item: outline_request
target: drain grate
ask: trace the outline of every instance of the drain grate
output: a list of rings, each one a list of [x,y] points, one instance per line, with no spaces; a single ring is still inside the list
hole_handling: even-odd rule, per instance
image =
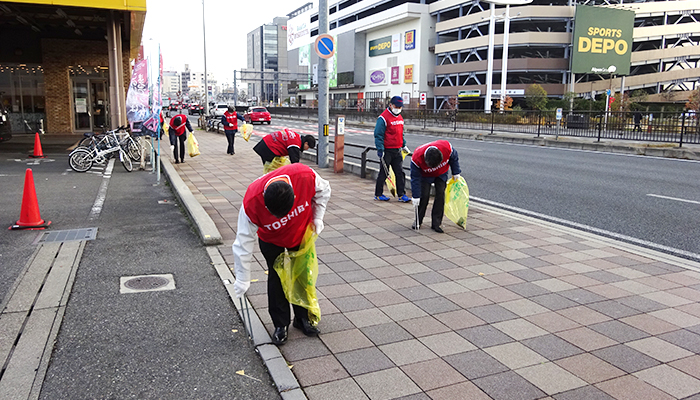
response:
[[[76,241],[95,240],[98,228],[94,227],[92,228],[81,228],[77,229],[43,232],[38,236],[34,243],[35,244],[57,242],[69,242]]]
[[[148,275],[125,277],[120,277],[120,293],[133,293],[153,291],[158,291],[171,290],[175,289],[175,283],[172,274],[165,274],[161,275]]]

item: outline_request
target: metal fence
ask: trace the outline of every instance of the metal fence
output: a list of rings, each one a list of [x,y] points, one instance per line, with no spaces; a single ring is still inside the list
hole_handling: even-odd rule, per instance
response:
[[[634,112],[583,112],[579,111],[563,112],[558,119],[556,111],[512,111],[485,113],[481,111],[460,110],[456,111],[404,110],[402,114],[406,125],[426,128],[435,127],[453,131],[467,130],[488,131],[492,134],[498,132],[522,133],[536,135],[551,135],[593,138],[598,140],[607,139],[676,143],[681,147],[685,143],[700,144],[700,120],[695,113],[664,112],[642,113],[635,124]],[[367,122],[374,123],[382,110],[329,109],[330,116],[342,114],[350,121]],[[318,113],[317,108],[276,107],[268,109],[274,116],[316,120]]]

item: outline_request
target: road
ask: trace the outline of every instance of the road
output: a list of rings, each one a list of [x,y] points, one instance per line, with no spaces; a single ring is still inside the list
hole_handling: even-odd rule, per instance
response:
[[[700,215],[700,162],[695,161],[584,151],[547,147],[508,144],[452,138],[451,142],[460,155],[460,163],[473,200],[494,203],[523,212],[616,237],[689,258],[700,258],[700,231],[697,227]],[[303,134],[317,134],[316,122],[273,119],[271,125],[255,125],[255,133],[264,135],[288,126]],[[373,125],[365,128],[346,127],[345,143],[374,146]],[[407,134],[406,139],[411,149],[440,137],[427,135]],[[362,150],[346,147],[346,154],[359,155]],[[369,158],[376,160],[376,152],[370,151]]]

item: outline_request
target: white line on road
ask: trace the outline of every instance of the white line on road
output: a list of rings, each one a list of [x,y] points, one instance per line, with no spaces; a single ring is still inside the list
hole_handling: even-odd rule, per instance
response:
[[[605,230],[563,219],[508,205],[476,197],[470,196],[472,200],[499,208],[515,212],[516,213],[525,215],[586,231],[626,242],[635,244],[640,246],[675,255],[696,260],[700,260],[700,254],[695,253],[647,241]]]
[[[89,219],[90,221],[94,220],[98,218],[103,206],[106,196],[107,189],[115,160],[114,158],[110,159],[105,171],[104,172],[103,180],[101,185],[96,199],[91,210]]]
[[[700,204],[700,201],[698,201],[683,199],[665,196],[653,194],[647,194],[647,196],[655,197],[665,199],[683,202],[695,204]]]

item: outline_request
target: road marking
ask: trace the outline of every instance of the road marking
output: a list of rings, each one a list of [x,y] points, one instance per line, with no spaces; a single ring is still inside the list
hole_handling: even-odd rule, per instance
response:
[[[700,254],[695,253],[651,242],[586,225],[520,208],[476,197],[470,196],[470,200],[472,200],[498,208],[506,210],[570,227],[626,242],[635,244],[644,247],[696,261],[700,260]]]
[[[113,157],[108,163],[103,177],[104,178],[101,185],[96,199],[91,210],[89,220],[94,220],[98,218],[103,206],[106,196],[107,189],[111,175],[115,160]]]
[[[647,194],[647,196],[655,197],[665,199],[683,202],[695,204],[700,204],[700,201],[689,200],[671,197],[653,194]]]

